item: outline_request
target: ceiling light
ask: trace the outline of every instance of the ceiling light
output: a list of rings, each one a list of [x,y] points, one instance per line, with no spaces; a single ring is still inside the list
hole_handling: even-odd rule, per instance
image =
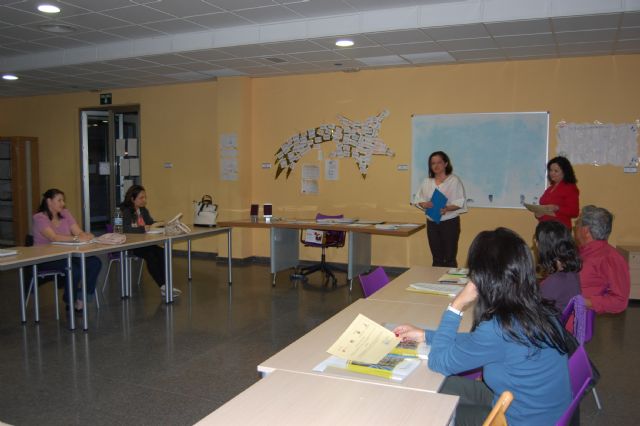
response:
[[[1,77],[5,80],[14,81],[14,80],[18,80],[18,77],[15,75],[10,74],[6,74]]]
[[[335,45],[339,47],[350,47],[354,45],[354,44],[353,40],[347,39],[340,39],[336,41]]]
[[[60,8],[56,6],[49,4],[41,4],[36,8],[40,11],[46,13],[51,13],[51,14],[60,12]]]
[[[77,30],[73,27],[67,25],[55,24],[43,24],[38,27],[41,31],[53,33],[71,33],[76,31]]]

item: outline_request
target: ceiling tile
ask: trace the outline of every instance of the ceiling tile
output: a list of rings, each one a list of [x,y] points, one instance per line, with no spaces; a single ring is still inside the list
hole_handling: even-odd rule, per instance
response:
[[[109,43],[118,41],[122,41],[124,38],[116,35],[104,32],[96,31],[89,32],[85,32],[81,34],[68,36],[72,38],[87,42],[96,44]]]
[[[607,14],[605,15],[582,16],[566,17],[552,18],[553,25],[555,32],[587,30],[610,28],[617,28],[621,18],[621,14]]]
[[[377,57],[389,56],[391,52],[387,49],[383,47],[377,46],[371,46],[373,47],[351,48],[346,48],[335,51],[349,58]]]
[[[558,52],[563,55],[571,55],[578,54],[582,55],[586,54],[591,55],[595,55],[610,54],[613,49],[614,43],[600,42],[598,43],[582,43],[570,44],[558,45]]]
[[[177,73],[183,71],[173,66],[151,66],[153,67],[149,67],[143,68],[143,70],[157,75],[165,75]]]
[[[142,26],[133,25],[131,26],[127,26],[110,29],[106,33],[121,37],[130,39],[141,38],[154,37],[166,34],[157,30]]]
[[[189,21],[193,22],[208,28],[223,28],[250,24],[250,21],[231,13],[213,13],[204,15],[189,17]]]
[[[303,62],[296,58],[290,55],[272,55],[274,56],[262,57],[252,59],[259,63],[263,65],[276,66],[285,63],[298,63]]]
[[[450,52],[451,55],[458,60],[473,60],[506,59],[506,57],[501,49],[488,49],[484,50],[478,50],[458,51]]]
[[[252,57],[265,56],[276,55],[279,53],[267,46],[270,45],[246,45],[244,46],[238,46],[228,47],[221,49],[223,51],[234,56],[241,57]]]
[[[87,28],[93,30],[99,30],[124,26],[128,23],[125,21],[96,13],[88,13],[90,14],[78,15],[62,19],[60,21],[69,25]]]
[[[639,27],[640,25],[640,12],[625,12],[623,15],[621,27]]]
[[[542,56],[557,55],[556,45],[547,45],[545,46],[534,46],[512,47],[508,47],[502,49],[508,57],[531,57]]]
[[[362,66],[362,63],[356,60],[350,59],[339,59],[341,60],[327,61],[321,61],[313,62],[312,64],[326,70],[331,69],[337,71],[342,71],[360,67]]]
[[[14,9],[7,7],[0,7],[1,14],[0,16],[0,20],[15,25],[20,25],[33,23],[40,22],[47,19],[46,18],[36,13],[31,13]]]
[[[275,2],[271,0],[207,0],[207,2],[226,10],[230,11],[253,8],[273,5]]]
[[[89,12],[89,10],[84,8],[75,6],[67,2],[63,3],[59,1],[44,0],[14,0],[9,2],[12,8],[39,15],[44,20],[53,20],[65,17]],[[60,12],[53,14],[48,14],[37,10],[37,6],[44,3],[54,5],[60,7]],[[4,13],[0,11],[0,15],[4,15]]]
[[[39,44],[61,48],[67,49],[82,46],[88,46],[92,45],[91,43],[75,39],[64,37],[52,37],[44,39],[38,41]]]
[[[60,48],[53,48],[50,46],[46,46],[39,44],[31,42],[20,42],[18,43],[7,44],[5,47],[9,49],[18,50],[25,52],[32,53],[36,53],[48,51],[52,50],[57,50]]]
[[[146,26],[169,34],[174,34],[193,31],[201,31],[206,29],[204,27],[188,21],[179,19],[174,19],[176,20],[171,20],[153,23],[146,24]]]
[[[204,62],[190,62],[192,63],[180,64],[176,67],[187,70],[199,72],[204,71],[219,69],[222,67],[214,65]]]
[[[213,5],[200,0],[193,0],[189,1],[181,0],[163,0],[163,1],[151,3],[146,6],[148,6],[158,10],[172,15],[179,18],[217,12],[221,12],[221,9]]]
[[[412,30],[389,31],[385,32],[367,33],[365,34],[367,38],[382,45],[391,44],[413,43],[420,42],[432,41],[424,32],[418,29],[410,29]]]
[[[640,39],[640,27],[629,27],[627,28],[623,28],[619,31],[618,35],[618,39],[620,40],[625,39]]]
[[[259,65],[259,63],[255,61],[248,59],[238,59],[235,58],[231,59],[226,59],[213,61],[209,62],[223,68],[234,68],[232,69],[243,67],[250,67]]]
[[[333,51],[320,51],[319,52],[315,52],[297,53],[290,55],[302,61],[307,61],[311,62],[320,61],[329,61],[345,59],[345,56]]]
[[[616,52],[640,52],[640,40],[622,40],[624,41],[619,41],[616,45]]]
[[[0,47],[0,58],[3,57],[7,57],[18,56],[24,53],[24,52],[20,50],[10,49],[2,47]]]
[[[134,58],[128,58],[126,59],[118,59],[107,61],[105,63],[124,68],[134,68],[132,69],[148,67],[154,65],[151,63],[140,59]]]
[[[455,62],[455,58],[454,58],[446,52],[429,52],[427,53],[422,53],[403,55],[403,57],[412,63],[415,64],[440,63]]]
[[[389,0],[346,0],[347,4],[348,3],[358,10],[364,11],[366,10],[383,9],[389,7]],[[393,3],[394,7],[398,7],[413,6],[425,3],[444,3],[451,0],[428,1],[412,0],[394,0]]]
[[[140,69],[121,69],[117,70],[113,70],[112,73],[116,73],[120,76],[124,78],[137,79],[143,79],[147,76],[151,75],[151,73]],[[110,71],[106,69],[102,71]]]
[[[266,44],[267,47],[275,51],[286,54],[291,53],[296,53],[316,51],[327,50],[318,44],[308,40],[297,40],[295,41],[290,41],[274,43]]]
[[[446,40],[469,39],[490,36],[483,24],[470,24],[468,25],[462,25],[432,28],[424,28],[423,30],[432,38],[437,41]]]
[[[486,37],[488,38],[482,38],[459,40],[455,40],[439,41],[438,44],[443,48],[442,50],[454,51],[471,50],[483,50],[490,49],[498,47],[492,38]]]
[[[3,36],[13,38],[18,40],[15,41],[30,41],[40,39],[51,35],[50,34],[33,29],[17,26],[13,26],[15,27],[11,27],[0,29],[0,35]]]
[[[537,19],[535,20],[525,20],[506,22],[502,22],[486,23],[485,25],[492,36],[503,36],[527,34],[548,33],[552,31],[550,19]]]
[[[171,65],[187,63],[192,62],[192,60],[188,58],[181,56],[177,54],[163,54],[159,55],[145,56],[141,59],[157,64],[164,65]]]
[[[395,45],[389,45],[385,46],[387,50],[392,53],[404,56],[411,54],[416,54],[428,52],[433,52],[442,51],[442,49],[437,43],[433,42],[425,42],[421,43],[410,43]]]
[[[83,8],[93,11],[99,11],[121,7],[128,6],[132,3],[128,0],[64,0],[64,2]]]
[[[315,38],[311,40],[318,44],[327,49],[334,49],[338,50],[343,49],[335,45],[336,41],[342,39],[351,39],[354,43],[354,47],[362,47],[379,46],[375,41],[371,40],[364,35],[340,35],[342,36],[326,37]]]
[[[281,64],[278,64],[274,66],[283,71],[292,73],[301,72],[308,72],[317,71],[321,68],[315,63],[285,63]]]
[[[607,41],[611,41],[615,39],[617,32],[615,29],[607,29],[605,30],[582,31],[560,32],[556,33],[556,39],[559,44],[576,43],[592,42]]]
[[[315,1],[299,2],[292,2],[285,5],[290,9],[304,17],[316,17],[336,15],[348,13],[352,13],[357,10],[342,0],[325,0],[319,1]]]
[[[408,61],[401,57],[396,55],[385,55],[387,56],[369,57],[365,57],[355,58],[356,60],[365,64],[369,66],[381,66],[400,65],[404,65],[408,64]]]
[[[106,15],[136,24],[141,24],[158,21],[167,20],[174,18],[170,15],[150,8],[145,6],[137,5],[136,6],[132,6],[115,9],[103,12]]]
[[[258,24],[261,24],[277,22],[281,22],[294,19],[300,19],[301,16],[289,9],[283,6],[269,6],[265,7],[235,11],[234,13],[241,17]]]
[[[96,62],[92,63],[81,64],[81,68],[91,72],[99,72],[118,71],[122,70],[122,67],[107,63],[103,62]]]
[[[208,61],[212,61],[216,60],[232,58],[232,55],[223,51],[219,49],[209,49],[205,50],[195,51],[181,53],[181,55],[195,60]]]
[[[539,34],[519,35],[499,37],[494,37],[495,42],[501,47],[516,47],[523,46],[546,45],[555,45],[555,41],[551,33],[547,33],[545,34]]]

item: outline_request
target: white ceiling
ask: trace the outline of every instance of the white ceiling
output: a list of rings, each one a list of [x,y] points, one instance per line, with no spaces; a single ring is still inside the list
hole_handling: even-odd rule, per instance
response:
[[[575,56],[640,53],[640,0],[56,0],[0,0],[0,73],[14,73],[21,78],[12,82],[0,80],[0,96],[18,96],[109,89],[212,79],[221,76],[246,75],[256,77],[341,70],[348,71],[389,66],[403,66]],[[68,25],[76,29],[71,34],[53,34],[39,30],[42,24]],[[37,11],[37,5],[45,2],[59,6],[62,12],[52,16]],[[337,48],[334,43],[341,36],[348,36],[357,43],[351,48]]]

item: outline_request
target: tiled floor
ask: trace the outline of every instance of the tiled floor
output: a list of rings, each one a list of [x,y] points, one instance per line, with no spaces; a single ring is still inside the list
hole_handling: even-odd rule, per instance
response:
[[[0,272],[0,420],[15,425],[127,424],[146,425],[189,425],[199,420],[257,380],[256,365],[361,296],[358,287],[351,298],[345,288],[328,293],[292,286],[285,274],[280,275],[275,289],[271,287],[268,267],[264,265],[234,267],[234,285],[229,289],[226,283],[226,266],[203,260],[195,260],[193,282],[188,284],[185,258],[175,258],[176,287],[183,289],[183,295],[170,307],[161,302],[158,289],[145,271],[141,290],[134,288],[133,299],[121,301],[115,280],[108,288],[100,310],[90,309],[90,332],[66,330],[66,319],[56,323],[50,285],[41,287],[41,325],[30,323],[23,326],[18,321],[17,275],[14,271]],[[636,425],[640,410],[636,400],[640,371],[635,365],[640,355],[640,308],[632,305],[624,315],[598,318],[595,339],[588,344],[588,349],[603,378],[597,388],[605,409],[598,412],[590,395],[582,403],[582,423],[588,425]]]

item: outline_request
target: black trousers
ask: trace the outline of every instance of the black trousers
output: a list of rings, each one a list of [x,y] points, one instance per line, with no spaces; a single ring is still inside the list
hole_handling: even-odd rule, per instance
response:
[[[432,266],[457,267],[457,259],[458,243],[460,232],[460,219],[459,216],[452,219],[442,221],[438,224],[427,219],[427,234],[429,246],[432,254],[433,260]]]
[[[159,287],[165,284],[165,267],[164,250],[159,246],[154,245],[152,246],[147,246],[135,249],[132,251],[134,255],[143,258],[147,264],[147,269],[154,280]]]
[[[439,392],[444,394],[455,395],[460,397],[459,403],[456,409],[456,413],[455,426],[481,426],[492,408],[494,394],[487,386],[484,382],[463,377],[457,376],[450,376],[445,379],[442,387]]]

